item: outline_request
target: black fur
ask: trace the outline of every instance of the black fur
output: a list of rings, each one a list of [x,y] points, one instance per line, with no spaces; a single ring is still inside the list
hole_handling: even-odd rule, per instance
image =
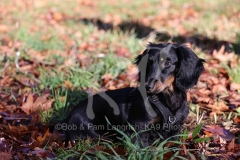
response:
[[[204,69],[203,64],[204,60],[197,57],[194,52],[185,46],[175,44],[164,43],[160,44],[149,44],[146,50],[136,58],[135,63],[140,69],[140,74],[144,73],[144,67],[146,70],[146,76],[139,80],[141,82],[139,89],[137,89],[133,96],[129,96],[129,94],[134,88],[127,88],[109,91],[105,92],[105,97],[100,93],[91,97],[93,101],[92,110],[95,115],[94,119],[89,118],[87,114],[87,106],[91,99],[89,98],[79,103],[70,113],[67,119],[67,125],[71,127],[66,130],[66,142],[75,139],[79,137],[84,139],[88,137],[95,138],[110,135],[115,135],[110,138],[116,138],[116,131],[112,129],[106,120],[106,117],[111,124],[112,125],[123,126],[125,127],[122,131],[128,135],[133,134],[132,130],[126,127],[129,124],[133,125],[137,132],[148,129],[151,130],[139,134],[140,139],[134,139],[139,142],[143,142],[143,145],[150,145],[155,139],[159,138],[159,134],[163,135],[164,138],[179,133],[180,128],[176,130],[172,129],[168,132],[165,132],[163,125],[163,116],[158,108],[165,106],[175,115],[178,111],[188,107],[186,101],[186,90],[192,87],[196,84],[201,73]],[[157,116],[155,118],[149,114],[149,106],[145,106],[145,101],[153,94],[159,98],[160,103],[158,107],[151,105]],[[110,105],[107,100],[107,96],[115,102],[120,112],[114,114],[113,106]],[[146,55],[147,59],[146,66],[139,66]],[[182,125],[187,115],[186,113],[177,124]],[[146,98],[142,92],[143,90],[145,92]],[[72,129],[74,125],[78,128]],[[101,128],[92,128],[99,126]]]

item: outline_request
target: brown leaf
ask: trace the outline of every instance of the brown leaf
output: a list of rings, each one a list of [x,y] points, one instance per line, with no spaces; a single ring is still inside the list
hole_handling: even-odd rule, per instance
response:
[[[205,135],[205,137],[212,137],[213,136],[212,132],[210,132],[205,130],[203,131]]]
[[[87,50],[89,48],[89,44],[85,42],[83,43],[81,43],[79,47],[79,49],[83,50]],[[82,59],[82,56],[86,54],[80,54],[82,55],[78,58]],[[84,58],[85,58],[85,57],[84,56]]]
[[[118,89],[114,86],[110,86],[109,85],[108,90],[113,90]]]
[[[0,25],[0,32],[5,33],[9,30],[9,27],[5,25],[1,24]]]
[[[65,81],[63,85],[64,88],[68,88],[72,90],[74,89],[74,87],[72,83],[70,81],[66,80]]]
[[[9,125],[4,127],[7,134],[13,137],[14,138],[18,139],[19,141],[19,138],[23,136],[30,131],[28,129],[27,127],[22,125],[18,126],[11,126]]]
[[[233,138],[231,142],[228,144],[227,149],[229,151],[230,151],[234,152],[235,146],[235,138]]]
[[[29,71],[31,71],[33,69],[33,65],[31,64],[27,65],[25,65],[20,67],[20,70],[24,72]]]
[[[239,90],[240,88],[240,84],[232,82],[230,85],[230,90],[232,91]]]
[[[112,80],[112,78],[113,78],[111,74],[105,74],[101,77],[103,81],[103,82],[104,87],[107,83],[108,85],[108,82]]]
[[[232,52],[233,53],[225,53],[225,47],[226,46],[222,45],[219,51],[214,50],[212,56],[213,54],[213,57],[221,62],[225,62],[234,60],[238,57],[237,56],[236,54]]]
[[[117,48],[116,52],[118,56],[129,58],[131,56],[129,50],[130,49],[124,48],[119,48],[121,47]]]
[[[226,93],[227,91],[226,87],[220,84],[216,85],[214,85],[212,89],[212,92],[216,94],[222,93]]]
[[[54,159],[56,157],[55,154],[54,154],[51,152],[47,150],[41,149],[43,148],[36,147],[35,146],[34,151],[27,152],[29,153],[27,154],[32,154],[42,158],[45,159]]]
[[[202,103],[201,102],[205,103],[209,103],[210,99],[210,97],[198,97],[197,100],[198,103]]]
[[[89,57],[85,54],[82,53],[78,54],[77,53],[77,57],[80,61],[85,60]]]
[[[63,15],[62,14],[58,12],[54,12],[52,16],[53,16],[53,19],[57,21],[61,21],[63,19]]]
[[[53,99],[48,100],[49,94],[46,94],[40,97],[36,97],[38,98],[36,99],[31,110],[31,113],[34,112],[41,110],[42,111],[46,111],[50,109],[52,105],[52,102],[55,100]]]
[[[235,123],[240,123],[240,118],[238,117],[237,117],[233,119]]]
[[[1,159],[4,160],[11,160],[12,159],[12,155],[11,152],[0,152]]]
[[[12,113],[14,112],[17,107],[16,105],[8,105],[4,107],[5,112]],[[1,106],[1,105],[0,104],[0,106]]]
[[[210,95],[211,93],[212,95],[212,91],[211,91],[206,88],[202,88],[198,90],[200,93],[206,96]]]
[[[203,130],[214,133],[218,134],[219,136],[223,138],[228,140],[232,140],[234,137],[234,135],[232,133],[225,129],[219,126],[215,125],[206,125],[208,126],[203,126]]]
[[[127,67],[126,74],[129,75],[137,75],[138,74],[138,70],[136,66],[134,65],[128,65]]]
[[[22,104],[21,110],[22,109],[27,115],[29,115],[33,106],[33,97],[32,93],[30,93],[27,98],[26,102]]]
[[[220,102],[213,104],[215,105],[210,104],[206,105],[207,107],[212,109],[213,112],[217,112],[218,113],[222,111],[225,112],[223,111],[228,111],[229,109],[229,108],[224,102],[220,101]]]
[[[219,83],[219,79],[213,76],[209,76],[209,78],[215,86],[217,84]]]
[[[43,142],[43,141],[47,140],[45,139],[51,135],[51,132],[50,134],[49,129],[47,129],[43,136],[39,136],[37,137],[37,141],[40,142],[41,145]]]

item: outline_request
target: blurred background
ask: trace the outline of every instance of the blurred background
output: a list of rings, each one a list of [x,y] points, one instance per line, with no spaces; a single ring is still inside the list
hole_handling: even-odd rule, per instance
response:
[[[18,67],[24,72],[32,72],[38,79],[30,85],[35,86],[40,83],[42,88],[47,87],[53,88],[67,80],[73,84],[73,87],[88,87],[90,83],[92,87],[99,87],[99,83],[95,83],[105,74],[108,73],[115,77],[129,66],[129,72],[134,72],[129,65],[135,56],[141,53],[148,42],[162,42],[185,43],[194,47],[195,51],[199,53],[212,53],[214,49],[219,49],[223,44],[225,50],[230,52],[233,51],[239,53],[240,35],[240,0],[227,0],[209,1],[205,0],[200,2],[189,0],[174,0],[170,1],[166,0],[140,0],[136,1],[126,0],[121,1],[115,0],[103,0],[99,1],[79,0],[40,0],[36,1],[26,0],[1,0],[0,5],[0,67],[3,67],[8,60],[13,61],[18,50],[19,55],[17,57],[20,61]],[[84,67],[88,66],[88,71],[92,74],[89,78],[91,83],[85,82],[77,77],[68,78],[62,75],[62,80],[59,72],[52,73],[54,78],[47,78],[52,74],[44,72],[47,69],[53,71],[53,66],[56,70],[76,65]],[[43,64],[40,68],[30,64]],[[10,72],[16,73],[13,68]],[[70,70],[74,74],[76,71]],[[117,87],[112,85],[112,88]]]
[[[198,123],[228,125],[231,132],[226,132],[221,128],[214,127],[209,129],[204,136],[211,137],[210,131],[214,133],[227,134],[233,137],[232,134],[239,135],[239,126],[236,130],[236,124],[240,124],[240,62],[239,58],[240,50],[240,0],[203,0],[199,1],[191,0],[91,0],[0,0],[0,7],[0,126],[1,136],[7,139],[1,139],[1,151],[11,147],[11,152],[6,152],[6,156],[25,157],[32,153],[34,147],[46,148],[41,150],[49,156],[56,156],[53,152],[66,158],[73,151],[58,148],[63,145],[61,136],[52,134],[42,126],[30,127],[32,126],[18,126],[14,128],[15,124],[47,124],[51,121],[59,121],[65,118],[69,110],[88,94],[92,94],[99,91],[116,89],[126,87],[137,87],[138,70],[132,63],[137,55],[141,54],[149,42],[159,43],[165,42],[185,44],[189,47],[200,57],[206,60],[205,71],[200,78],[198,87],[188,92],[188,100],[191,111],[191,122],[187,122],[189,131],[193,131]],[[75,154],[79,156],[83,148],[91,149],[92,144],[90,140],[78,144]],[[216,153],[233,153],[234,147],[234,139],[226,150]],[[205,147],[197,144],[191,138],[189,142],[194,150]],[[128,155],[139,156],[131,146]],[[214,144],[222,144],[223,140],[218,137]],[[153,152],[140,152],[144,157],[146,153],[154,153]],[[210,155],[212,151],[203,153]],[[6,124],[12,127],[2,127]],[[122,155],[123,149],[118,150]],[[52,137],[51,142],[47,137]]]

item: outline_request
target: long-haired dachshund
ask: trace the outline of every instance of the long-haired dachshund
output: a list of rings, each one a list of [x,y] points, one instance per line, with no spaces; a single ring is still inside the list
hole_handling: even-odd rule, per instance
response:
[[[84,139],[88,137],[96,138],[111,135],[110,138],[116,138],[116,127],[127,135],[131,135],[135,131],[139,133],[137,138],[133,139],[145,146],[150,144],[155,140],[161,136],[165,138],[171,136],[178,134],[185,119],[189,112],[186,96],[186,91],[197,83],[199,77],[204,68],[203,64],[205,61],[199,58],[194,52],[184,45],[172,44],[168,43],[154,44],[150,43],[144,52],[136,58],[135,63],[139,69],[139,78],[140,86],[137,88],[125,88],[103,92],[89,97],[78,104],[68,115],[65,134],[66,134],[66,142],[79,138],[83,138]]]

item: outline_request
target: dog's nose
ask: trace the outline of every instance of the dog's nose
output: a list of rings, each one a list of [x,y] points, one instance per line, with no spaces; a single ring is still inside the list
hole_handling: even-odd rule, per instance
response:
[[[153,90],[156,80],[157,79],[151,78],[145,83],[145,87],[147,91],[149,91]]]
[[[147,91],[151,91],[151,87],[147,85],[145,87]]]

